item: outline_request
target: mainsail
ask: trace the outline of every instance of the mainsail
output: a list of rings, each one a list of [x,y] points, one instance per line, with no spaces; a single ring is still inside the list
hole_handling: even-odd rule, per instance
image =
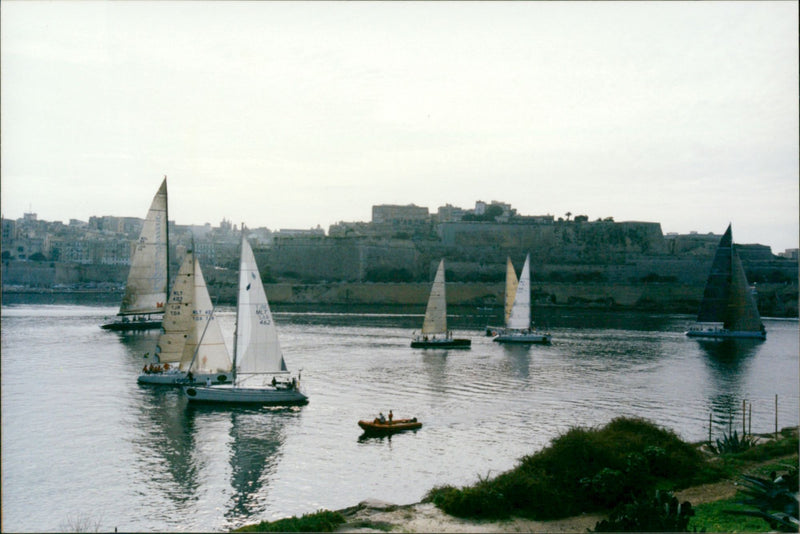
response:
[[[506,324],[507,328],[514,329],[526,330],[530,328],[531,324],[530,294],[530,257],[529,253],[526,257],[516,290],[512,308]]]
[[[732,251],[732,284],[730,300],[728,306],[728,313],[724,325],[728,329],[734,331],[762,331],[762,324],[753,293],[750,288],[740,259],[734,247]]]
[[[124,294],[118,315],[162,313],[167,299],[168,283],[168,223],[167,200],[166,176],[153,199],[131,258],[131,265]]]
[[[445,276],[444,260],[441,260],[436,273],[432,288],[430,293],[422,328],[422,334],[429,335],[443,334],[447,332],[446,311]]]
[[[170,296],[165,308],[165,314],[162,324],[162,332],[158,340],[156,352],[161,363],[173,363],[181,361],[188,333],[192,326],[192,311],[194,307],[194,271],[195,261],[193,252],[188,252],[174,280]]]
[[[160,363],[178,363],[180,370],[186,372],[190,370],[196,373],[230,372],[231,363],[218,322],[213,315],[213,308],[202,273],[199,262],[193,252],[188,252],[173,284],[162,325],[162,332],[158,340],[156,352]]]
[[[756,303],[747,281],[743,267],[732,240],[732,231],[729,225],[717,248],[705,289],[697,319],[697,323],[721,323],[724,328],[731,331],[752,332],[761,331],[762,327]]]
[[[182,353],[180,363],[180,370],[196,373],[208,373],[229,372],[231,368],[231,360],[217,319],[214,315],[214,310],[200,266],[199,261],[195,256],[194,267],[193,302],[191,308],[191,324]]]
[[[252,249],[243,233],[242,240],[239,280],[239,287],[234,357],[235,372],[238,380],[239,375],[287,372],[280,346],[276,329]]]
[[[507,257],[506,287],[505,292],[505,306],[504,321],[507,323],[509,319],[515,298],[518,285],[518,280],[512,263],[510,257]]]

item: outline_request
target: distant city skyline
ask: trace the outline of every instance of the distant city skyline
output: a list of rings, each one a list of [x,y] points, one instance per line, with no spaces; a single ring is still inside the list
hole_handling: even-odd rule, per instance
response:
[[[0,2],[2,99],[0,103],[2,215],[14,220],[31,210],[44,220],[86,220],[94,214],[142,218],[163,175],[169,176],[170,219],[185,224],[217,224],[224,219],[254,227],[303,229],[369,219],[373,204],[473,207],[476,200],[508,202],[522,214],[563,216],[568,212],[619,221],[660,222],[664,233],[722,233],[731,222],[735,242],[767,244],[776,252],[798,247],[800,176],[798,168],[798,15],[796,2],[355,2],[24,2],[13,0]]]
[[[25,212],[22,217],[13,218],[3,217],[8,220],[21,221],[29,215],[35,216],[35,220],[47,223],[60,223],[67,225],[73,220],[88,224],[94,219],[102,219],[106,217],[121,219],[134,219],[143,220],[143,216],[129,215],[95,214],[85,219],[73,217],[65,219],[49,219],[41,216],[35,212]],[[327,226],[318,225],[304,228],[291,227],[273,227],[266,225],[253,226],[244,221],[245,225],[252,230],[264,229],[273,233],[278,233],[282,231],[323,231],[327,235],[330,227],[342,223],[367,223],[372,222],[372,217],[362,220],[356,220],[338,221]],[[199,223],[186,223],[175,220],[170,216],[169,221],[179,227],[203,227],[207,226],[213,229],[221,229],[226,225],[237,230],[241,224],[226,218],[216,222],[206,221]],[[565,214],[561,216],[553,214],[527,214],[516,211],[516,215],[524,217],[545,217],[552,216],[554,221],[561,219],[574,221],[576,217],[588,217],[588,223],[595,222],[602,219],[610,219],[616,222],[634,222],[617,220],[612,216],[606,217],[592,218],[585,214],[579,213],[569,213],[569,218]],[[684,232],[667,231],[661,224],[663,235],[693,235],[691,234],[721,236],[724,232],[697,229]],[[799,248],[796,246],[778,250],[765,242],[751,242],[735,241],[743,246],[753,244],[770,246],[773,254],[779,255],[788,250],[793,250]],[[429,216],[435,216],[438,208],[428,208]],[[466,211],[472,211],[475,209],[462,206],[452,206],[451,207],[462,208]],[[661,223],[658,221],[636,221],[638,222]]]

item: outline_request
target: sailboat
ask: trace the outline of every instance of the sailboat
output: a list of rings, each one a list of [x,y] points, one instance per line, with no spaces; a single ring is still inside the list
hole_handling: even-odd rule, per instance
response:
[[[136,381],[142,384],[181,385],[195,383],[225,383],[230,380],[231,360],[223,338],[197,257],[189,250],[175,279],[166,308],[162,331],[157,342],[155,357],[158,363],[146,365]]]
[[[548,333],[541,333],[531,329],[531,305],[530,282],[530,257],[529,253],[526,257],[516,290],[510,312],[507,317],[505,328],[492,340],[502,343],[534,343],[545,344],[550,342],[552,336]]]
[[[240,404],[277,405],[302,405],[308,402],[308,397],[299,391],[299,378],[288,378],[289,373],[280,346],[276,329],[252,249],[245,237],[243,227],[242,237],[238,295],[232,373],[232,384],[183,387],[189,401],[196,402]],[[271,375],[272,381],[266,381]]]
[[[706,285],[696,324],[687,331],[686,335],[692,337],[731,338],[745,338],[766,339],[766,331],[761,321],[753,293],[747,281],[743,267],[732,240],[731,225],[729,225],[718,245]]]
[[[516,294],[517,288],[519,283],[512,263],[510,257],[507,257],[506,280],[505,294],[504,311],[504,324],[507,324]],[[505,327],[487,326],[486,333],[487,336],[494,336],[500,334],[504,329]]]
[[[442,259],[439,264],[429,297],[422,329],[420,334],[415,334],[411,343],[411,348],[469,348],[472,340],[466,339],[455,339],[447,328],[446,311],[445,276],[444,260]]]
[[[122,319],[100,326],[104,329],[121,331],[130,330],[144,330],[161,328],[161,317],[167,297],[169,278],[169,258],[167,192],[166,175],[151,203],[133,252],[125,291],[118,314]]]

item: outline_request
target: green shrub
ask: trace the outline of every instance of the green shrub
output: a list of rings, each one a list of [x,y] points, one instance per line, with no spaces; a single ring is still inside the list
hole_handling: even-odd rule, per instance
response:
[[[574,514],[576,509],[573,496],[565,493],[561,487],[541,472],[516,469],[499,475],[494,482],[507,500],[502,510],[508,510],[511,514],[525,517],[540,518],[550,518],[563,517]]]
[[[433,503],[438,507],[453,515],[461,517],[471,517],[498,518],[507,517],[511,512],[509,503],[504,494],[500,492],[500,485],[491,483],[488,479],[483,479],[475,485],[458,489],[452,486],[441,486],[433,489],[426,495],[425,500]]]
[[[741,460],[756,461],[762,461],[779,456],[785,456],[793,454],[797,454],[800,444],[797,437],[791,437],[786,439],[782,439],[777,441],[768,441],[757,446],[738,453],[736,457]]]
[[[270,522],[262,522],[258,524],[246,526],[236,530],[236,532],[333,532],[337,527],[345,522],[344,517],[339,513],[326,510],[321,510],[312,514],[305,514],[299,518],[295,516]]]
[[[706,463],[695,447],[680,440],[674,433],[641,419],[617,418],[601,429],[574,428],[554,439],[551,445],[533,455],[523,457],[516,468],[491,479],[481,479],[475,486],[460,488],[449,486],[433,489],[428,498],[448,514],[464,517],[502,518],[512,514],[540,519],[555,519],[593,510],[604,510],[615,504],[652,491],[658,485],[686,487]]]

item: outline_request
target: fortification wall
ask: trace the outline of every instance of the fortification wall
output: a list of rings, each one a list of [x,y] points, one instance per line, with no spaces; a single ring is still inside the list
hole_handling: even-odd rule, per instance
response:
[[[29,287],[46,288],[56,285],[69,285],[87,283],[101,283],[124,284],[130,267],[114,265],[82,264],[59,262],[6,261],[2,265],[2,281],[4,286],[17,285]]]

